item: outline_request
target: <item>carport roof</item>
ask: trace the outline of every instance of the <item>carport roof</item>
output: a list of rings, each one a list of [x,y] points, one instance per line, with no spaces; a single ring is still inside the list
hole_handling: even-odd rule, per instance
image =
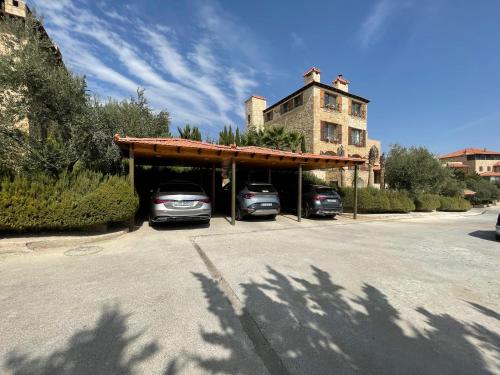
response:
[[[120,137],[117,133],[114,137],[114,142],[118,145],[124,154],[128,154],[130,149],[134,149],[134,158],[138,164],[154,164],[177,165],[196,166],[227,165],[234,159],[238,164],[251,167],[261,167],[291,169],[302,165],[303,169],[308,170],[334,168],[364,164],[367,159],[326,155],[285,151],[253,146],[238,146],[234,145],[228,146],[176,138],[142,138]]]

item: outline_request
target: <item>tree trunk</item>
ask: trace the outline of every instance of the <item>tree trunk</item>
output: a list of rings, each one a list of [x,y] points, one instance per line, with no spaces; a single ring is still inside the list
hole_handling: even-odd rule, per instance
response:
[[[368,185],[369,187],[373,186],[373,166],[372,164],[368,164],[368,174],[369,172],[368,181]]]
[[[385,167],[383,166],[381,166],[380,175],[380,188],[382,191],[385,190]]]

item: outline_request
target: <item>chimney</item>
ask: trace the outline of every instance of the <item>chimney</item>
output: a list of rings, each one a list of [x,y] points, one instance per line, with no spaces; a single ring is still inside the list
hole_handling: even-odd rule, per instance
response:
[[[264,125],[264,111],[267,107],[267,103],[265,98],[261,96],[257,95],[253,95],[245,101],[245,120],[247,130],[253,129],[254,130],[259,130],[263,129]]]
[[[339,74],[336,79],[332,82],[333,86],[338,89],[343,91],[348,92],[350,82],[344,78],[342,74]]]
[[[315,82],[320,82],[320,71],[318,68],[314,67],[313,67],[307,71],[304,75],[304,85],[306,85],[314,81]]]

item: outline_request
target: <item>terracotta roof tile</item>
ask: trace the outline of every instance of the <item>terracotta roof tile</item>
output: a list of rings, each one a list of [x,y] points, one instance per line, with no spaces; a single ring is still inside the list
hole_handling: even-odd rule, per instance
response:
[[[470,155],[487,154],[500,155],[500,152],[485,149],[475,148],[465,148],[439,157],[439,159],[442,159],[451,158]]]
[[[338,81],[342,83],[343,84],[348,85],[350,82],[344,78],[342,74],[341,74],[336,77],[336,79],[332,82],[334,83]]]
[[[304,77],[308,75],[312,72],[316,72],[316,73],[320,74],[320,70],[318,68],[314,67],[311,68],[303,75]]]
[[[482,177],[500,177],[500,172],[485,172],[478,174]]]
[[[237,151],[243,153],[275,156],[292,157],[304,159],[308,158],[313,159],[328,160],[365,162],[367,160],[360,158],[344,157],[295,152],[278,150],[254,146],[238,146],[234,145],[228,146],[209,143],[178,138],[146,138],[120,137],[117,133],[114,137],[114,141],[119,144],[145,144],[192,148],[216,151],[229,151],[233,152]]]

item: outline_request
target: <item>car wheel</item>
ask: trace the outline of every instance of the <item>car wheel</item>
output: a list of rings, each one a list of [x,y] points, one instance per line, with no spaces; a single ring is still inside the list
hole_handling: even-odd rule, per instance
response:
[[[270,215],[269,218],[270,220],[275,221],[277,216],[278,215]]]
[[[335,219],[337,215],[335,214],[334,214],[330,216],[332,217],[330,218]]]
[[[496,240],[499,241],[500,241],[500,235],[498,234],[496,234]]]
[[[236,213],[236,220],[241,221],[243,218],[243,216],[240,208],[238,207],[237,206]]]
[[[309,205],[306,204],[303,208],[302,213],[302,217],[305,218],[310,218],[311,215]]]
[[[150,218],[148,219],[149,227],[154,227],[154,223]]]

